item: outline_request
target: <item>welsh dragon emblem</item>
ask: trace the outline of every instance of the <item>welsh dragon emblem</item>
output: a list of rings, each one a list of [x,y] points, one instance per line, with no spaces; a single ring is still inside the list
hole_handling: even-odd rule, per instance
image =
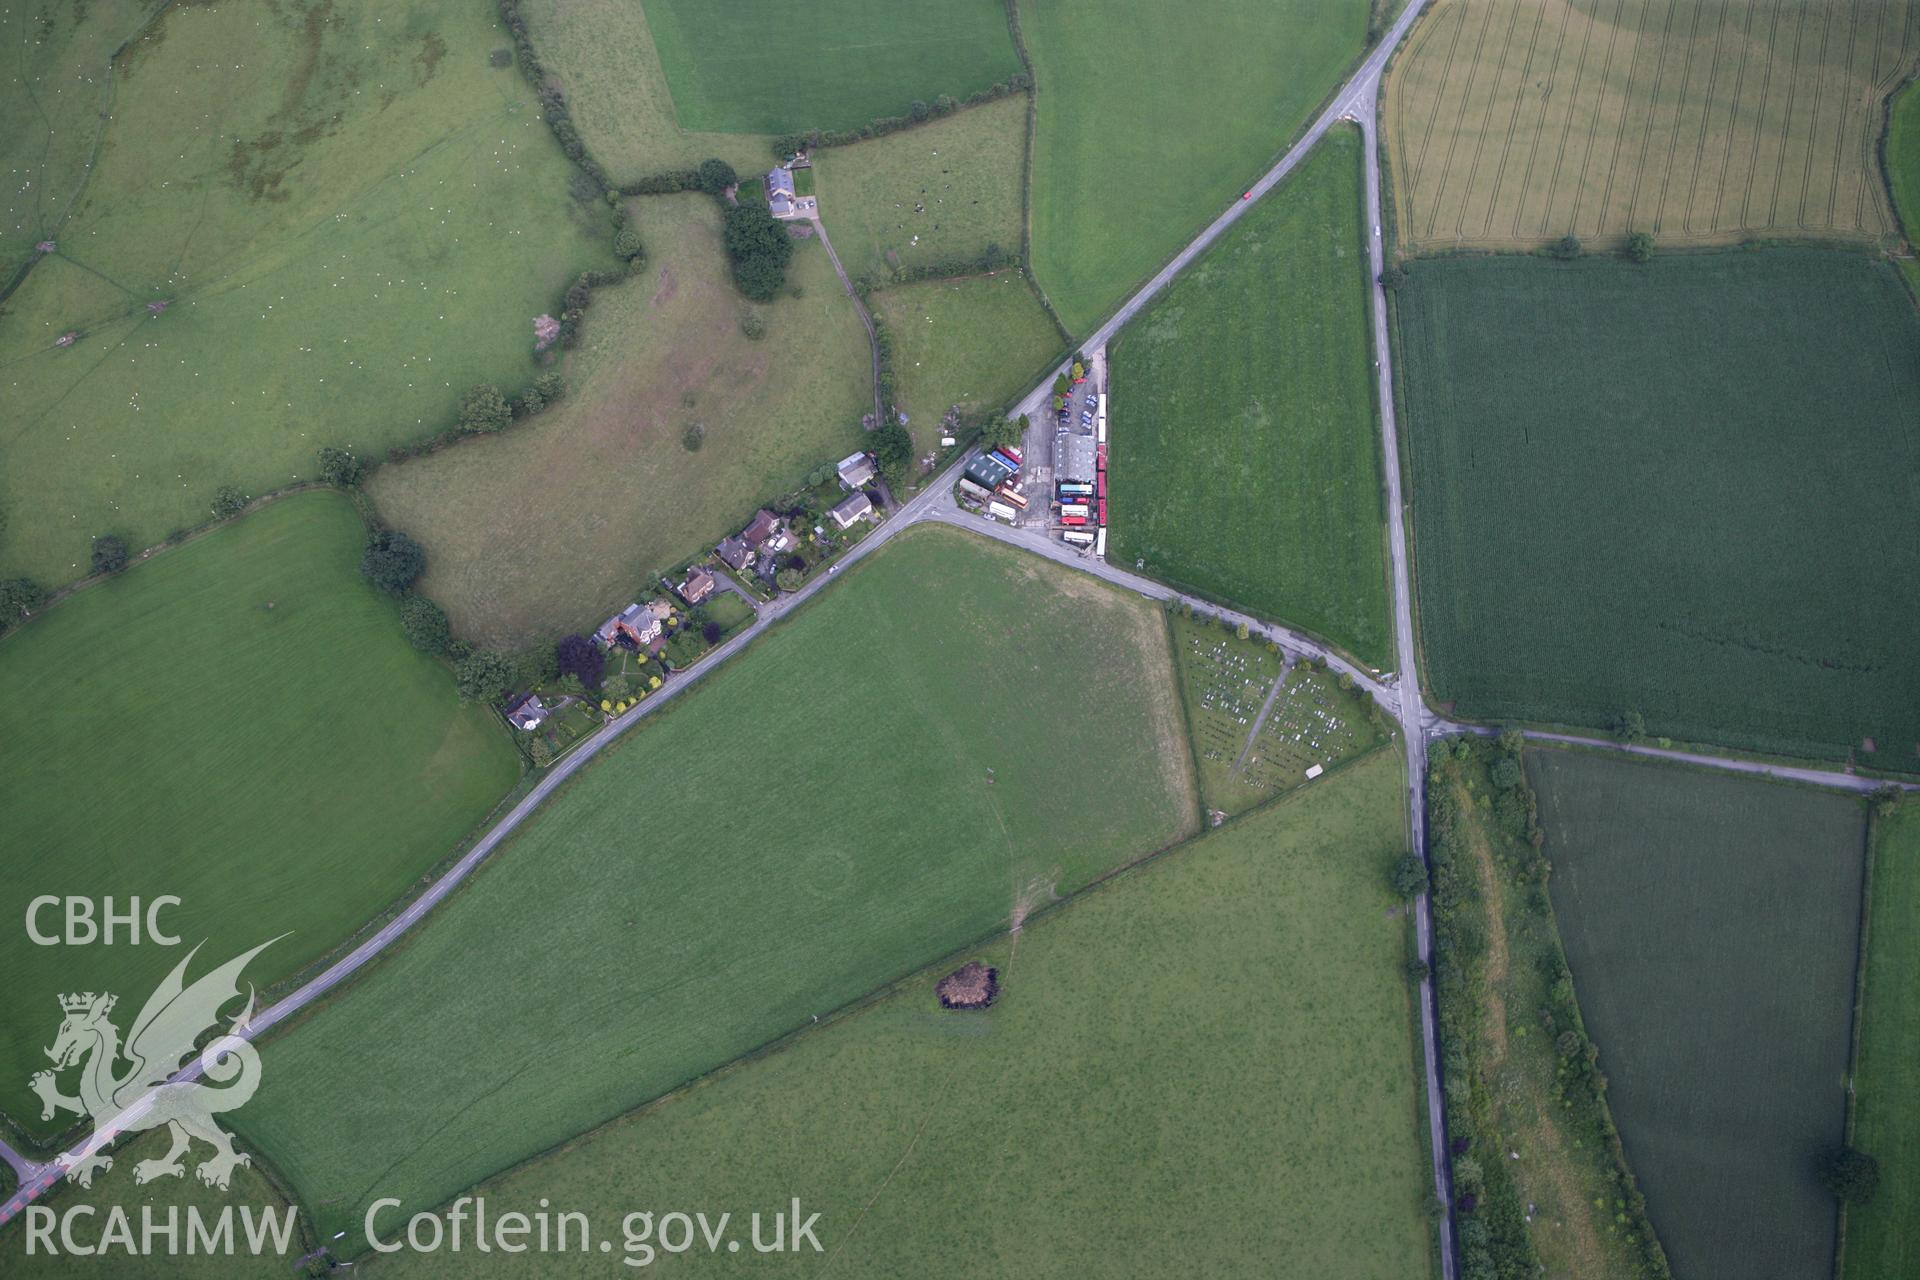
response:
[[[60,996],[64,1018],[54,1045],[45,1051],[55,1066],[35,1074],[28,1083],[43,1103],[42,1120],[64,1111],[91,1118],[96,1141],[66,1168],[66,1178],[88,1188],[97,1172],[111,1170],[113,1160],[99,1149],[108,1137],[167,1126],[173,1142],[167,1154],[135,1165],[135,1182],[185,1175],[183,1160],[196,1138],[215,1149],[194,1171],[204,1184],[226,1190],[234,1167],[251,1163],[248,1156],[234,1151],[230,1136],[214,1122],[215,1113],[235,1110],[252,1098],[260,1079],[260,1059],[250,1041],[230,1032],[247,1027],[255,1004],[250,986],[245,1009],[229,1023],[229,1033],[218,1035],[198,1052],[198,1075],[224,1086],[212,1088],[193,1079],[171,1079],[196,1052],[195,1044],[204,1032],[219,1026],[219,1010],[240,995],[238,983],[241,971],[271,940],[186,985],[183,978],[199,947],[190,952],[152,994],[129,1029],[124,1043],[110,1017],[118,998],[111,994],[79,993]],[[79,1066],[78,1097],[61,1093],[57,1074]]]

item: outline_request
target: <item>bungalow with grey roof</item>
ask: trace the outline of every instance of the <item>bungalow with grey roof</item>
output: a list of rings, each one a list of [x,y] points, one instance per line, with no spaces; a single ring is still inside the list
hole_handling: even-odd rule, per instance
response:
[[[840,528],[846,529],[858,520],[865,518],[873,512],[872,504],[864,492],[856,492],[831,509],[829,514]]]
[[[836,468],[841,483],[849,490],[858,490],[873,480],[876,473],[872,460],[866,452],[856,452],[841,461]]]
[[[769,211],[776,217],[789,217],[794,212],[796,192],[792,169],[777,165],[766,174],[765,185]]]

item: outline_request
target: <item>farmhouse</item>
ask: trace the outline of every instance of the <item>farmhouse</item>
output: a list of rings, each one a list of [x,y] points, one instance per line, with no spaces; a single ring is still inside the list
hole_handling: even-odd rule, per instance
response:
[[[849,490],[858,490],[873,480],[876,472],[870,457],[865,452],[856,452],[840,462],[836,468],[841,484]]]
[[[538,727],[548,714],[548,709],[536,695],[529,693],[509,703],[505,713],[508,720],[515,728],[525,731],[530,731]]]
[[[769,210],[775,217],[789,217],[795,212],[795,184],[791,169],[783,166],[776,166],[768,172],[764,180]]]
[[[673,589],[688,606],[696,605],[709,597],[715,589],[715,579],[704,567],[696,565],[690,568],[684,580]]]
[[[839,504],[832,508],[829,514],[841,529],[846,529],[858,520],[868,517],[873,511],[872,504],[864,492],[855,492]]]
[[[636,648],[656,648],[662,636],[662,622],[651,607],[633,603],[603,623],[596,633],[596,638],[602,645],[610,647],[619,643],[624,638]]]

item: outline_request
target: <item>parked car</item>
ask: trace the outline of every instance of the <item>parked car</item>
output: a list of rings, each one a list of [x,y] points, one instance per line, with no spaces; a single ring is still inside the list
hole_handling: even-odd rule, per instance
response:
[[[1098,403],[1097,394],[1090,393],[1085,397],[1084,406],[1087,410],[1092,410],[1096,408]]]
[[[1087,426],[1091,426],[1095,423],[1092,413],[1083,411],[1081,415],[1081,424]]]

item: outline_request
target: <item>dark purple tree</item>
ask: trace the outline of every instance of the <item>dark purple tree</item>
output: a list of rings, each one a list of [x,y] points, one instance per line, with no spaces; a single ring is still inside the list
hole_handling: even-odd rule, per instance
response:
[[[558,667],[562,675],[575,675],[588,689],[596,689],[601,685],[604,669],[604,654],[589,638],[575,634],[564,638],[557,644],[556,655]]]

